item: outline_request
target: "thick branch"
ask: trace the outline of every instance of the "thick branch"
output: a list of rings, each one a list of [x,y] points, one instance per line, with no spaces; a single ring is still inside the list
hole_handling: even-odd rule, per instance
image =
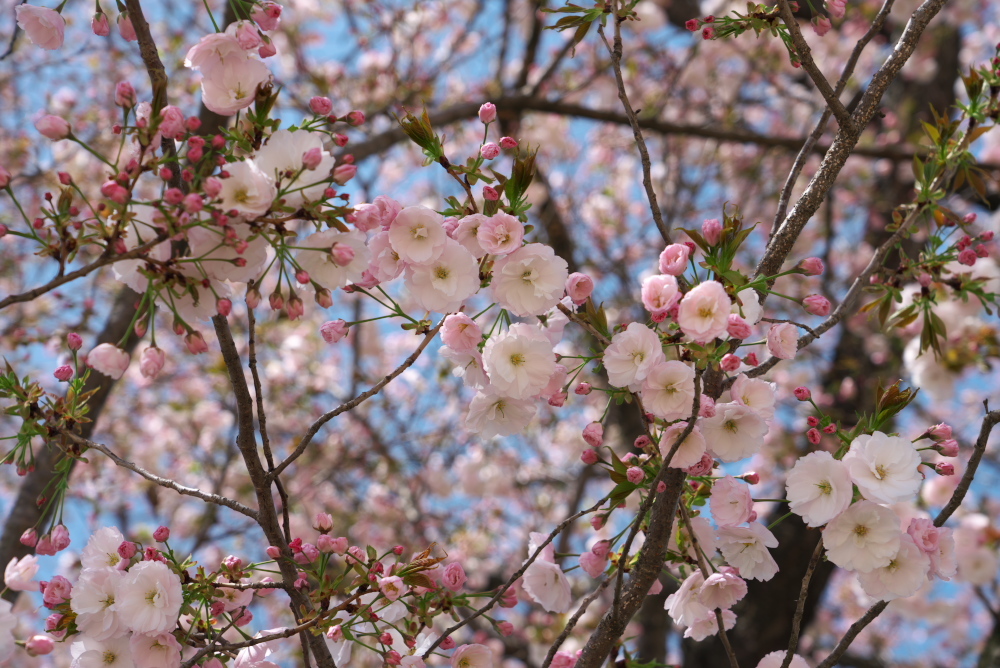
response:
[[[279,548],[281,555],[276,561],[288,590],[292,611],[297,622],[302,622],[303,614],[312,610],[312,604],[307,596],[292,586],[297,577],[297,570],[292,559],[292,554],[281,528],[271,493],[270,480],[258,454],[254,427],[253,404],[239,355],[228,322],[224,316],[218,315],[212,318],[236,401],[238,430],[237,444],[246,466],[258,500],[258,514],[257,521],[271,545]],[[303,637],[316,658],[320,668],[337,668],[323,637],[307,633]]]
[[[927,0],[913,13],[892,53],[874,76],[851,118],[851,125],[839,129],[817,172],[770,242],[764,256],[756,269],[755,276],[773,275],[777,274],[803,229],[823,201],[850,155],[855,152],[861,133],[875,114],[883,94],[912,54],[921,35],[931,20],[941,9],[946,0]]]

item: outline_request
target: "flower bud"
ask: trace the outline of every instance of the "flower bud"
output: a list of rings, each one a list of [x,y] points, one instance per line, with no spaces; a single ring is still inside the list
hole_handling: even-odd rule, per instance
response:
[[[603,442],[603,425],[599,422],[594,421],[588,424],[584,429],[582,433],[583,438],[589,446],[596,448],[601,446]]]
[[[155,346],[150,346],[145,349],[142,354],[140,360],[140,372],[145,378],[155,379],[162,370],[165,363],[165,354],[163,350]]]
[[[33,527],[28,529],[21,535],[20,539],[20,543],[28,547],[36,547],[38,540],[38,538],[36,530]]]
[[[582,382],[577,385],[574,391],[576,395],[589,395],[592,391],[592,386],[588,383]]]
[[[491,123],[496,120],[497,111],[495,105],[489,102],[487,102],[481,106],[478,113],[480,121],[485,124]]]
[[[488,201],[497,201],[501,198],[497,190],[491,186],[484,186],[483,191],[484,199]]]
[[[325,322],[320,328],[320,333],[322,337],[327,343],[332,344],[336,343],[343,339],[347,334],[349,329],[345,321],[341,319]]]
[[[185,344],[188,350],[192,354],[200,354],[208,351],[208,347],[207,343],[200,332],[194,331],[185,336]]]
[[[480,153],[484,159],[491,160],[495,158],[500,154],[501,150],[497,144],[492,142],[488,142],[481,147]]]
[[[730,372],[738,370],[742,364],[742,362],[738,356],[728,353],[721,358],[720,367],[723,371]]]
[[[805,275],[815,276],[823,273],[825,268],[822,260],[817,257],[810,257],[803,260],[798,267]]]
[[[331,514],[327,513],[317,513],[315,519],[314,529],[319,532],[324,533],[328,533],[333,527],[333,519]]]
[[[808,441],[814,445],[818,445],[821,439],[821,435],[819,431],[814,428],[810,428],[806,434]]]
[[[937,473],[942,476],[951,476],[955,474],[955,468],[953,464],[949,463],[939,463],[934,466]]]
[[[302,159],[304,167],[309,170],[314,170],[321,164],[323,157],[323,153],[321,147],[313,147],[303,153]]]
[[[949,457],[954,457],[958,455],[959,451],[959,443],[954,439],[947,439],[937,444],[935,448],[942,456]]]
[[[45,137],[52,140],[59,140],[66,139],[71,133],[71,126],[66,120],[58,116],[52,115],[44,115],[35,122],[35,128]]]
[[[702,225],[702,235],[707,243],[711,246],[715,246],[720,240],[723,229],[723,224],[717,219],[706,219]]]
[[[74,332],[72,332],[67,335],[67,344],[70,350],[76,351],[80,349],[83,343],[82,338],[80,335]]]
[[[596,450],[588,448],[581,453],[581,460],[584,464],[589,465],[595,464],[598,460],[598,455]]]
[[[731,313],[728,317],[728,321],[727,332],[732,338],[741,340],[749,338],[752,334],[752,330],[750,325],[744,318],[737,314]]]
[[[332,111],[333,106],[332,102],[329,98],[317,96],[310,99],[309,106],[312,112],[318,115],[325,116],[329,115]]]
[[[106,37],[110,35],[110,27],[107,15],[102,12],[98,12],[93,15],[91,27],[94,35],[99,36]]]
[[[120,557],[126,561],[131,559],[136,554],[138,550],[134,542],[128,541],[123,541],[118,547],[117,551]]]
[[[510,137],[501,137],[499,144],[502,149],[512,149],[518,147],[518,142]]]
[[[35,656],[46,655],[52,652],[54,648],[54,641],[51,637],[44,635],[33,635],[25,644],[25,650],[29,656]]]
[[[128,109],[133,108],[136,104],[136,93],[130,82],[126,81],[122,81],[116,85],[114,101],[116,105]]]
[[[583,304],[592,293],[594,289],[594,282],[592,278],[585,274],[578,272],[574,272],[568,276],[565,287],[566,293],[576,305]]]
[[[794,396],[800,401],[809,401],[811,398],[811,392],[808,388],[801,386],[794,388],[793,392]]]
[[[830,314],[831,310],[831,303],[827,298],[820,295],[810,295],[803,299],[802,305],[807,312],[811,314],[824,317]]]
[[[74,370],[72,366],[68,365],[60,365],[54,372],[54,377],[58,380],[64,382],[68,381],[74,377]]]
[[[356,176],[357,168],[354,164],[343,164],[335,167],[333,174],[333,181],[339,185],[344,185]]]
[[[164,543],[169,539],[170,533],[170,529],[165,526],[159,526],[153,533],[153,539],[158,542]]]

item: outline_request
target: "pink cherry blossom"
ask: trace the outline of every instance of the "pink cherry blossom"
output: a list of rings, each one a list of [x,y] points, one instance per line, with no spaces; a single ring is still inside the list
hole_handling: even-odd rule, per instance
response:
[[[17,24],[25,32],[32,43],[46,50],[57,50],[63,46],[64,40],[65,22],[60,13],[52,9],[25,4],[18,4],[15,8],[15,12]]]
[[[772,325],[767,334],[767,347],[773,356],[783,359],[793,359],[797,353],[798,347],[798,339],[796,326],[790,323],[782,323]]]
[[[686,293],[680,303],[677,320],[682,331],[695,342],[704,343],[724,335],[728,327],[728,319],[732,302],[722,285],[715,281],[706,281],[696,286]]]

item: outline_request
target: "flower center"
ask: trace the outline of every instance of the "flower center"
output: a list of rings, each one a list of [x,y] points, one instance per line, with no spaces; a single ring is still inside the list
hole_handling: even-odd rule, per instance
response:
[[[438,279],[447,279],[450,273],[446,267],[439,266],[435,270],[435,277]]]
[[[858,525],[854,528],[853,532],[857,537],[862,538],[866,536],[869,531],[868,527],[864,525]]]
[[[103,657],[103,662],[107,665],[112,665],[116,662],[117,656],[113,651],[109,650],[105,650]]]
[[[698,313],[699,317],[704,318],[710,318],[714,316],[714,311],[711,307],[706,305],[707,306],[700,306],[698,309]]]
[[[421,240],[427,238],[428,234],[426,229],[423,225],[414,226],[411,230],[411,235],[414,240]]]
[[[828,480],[824,480],[816,484],[822,494],[826,495],[830,495],[832,492],[832,486]]]
[[[888,471],[886,467],[880,464],[875,466],[875,475],[878,480],[883,480],[888,476]]]
[[[512,366],[522,366],[525,362],[525,356],[521,353],[515,353],[510,356],[510,362]]]
[[[723,425],[726,430],[734,434],[738,432],[738,427],[734,420],[727,420]]]
[[[528,283],[533,283],[536,277],[535,271],[531,268],[526,268],[522,274],[521,278],[523,282]]]

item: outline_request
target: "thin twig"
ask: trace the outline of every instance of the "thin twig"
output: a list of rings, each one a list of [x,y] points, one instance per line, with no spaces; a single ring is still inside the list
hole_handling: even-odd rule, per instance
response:
[[[611,578],[606,577],[594,591],[583,600],[577,610],[568,620],[564,629],[551,645],[545,658],[540,668],[549,668],[550,665],[558,650],[570,634],[579,620],[593,601],[604,591],[611,582]]]
[[[369,389],[338,407],[324,414],[314,422],[300,440],[294,451],[272,471],[268,474],[269,478],[274,479],[279,475],[293,462],[304,453],[306,449],[321,427],[332,419],[345,412],[352,409],[378,393],[390,382],[411,366],[434,338],[444,324],[444,318],[434,328],[427,332],[423,340],[413,353],[408,357],[394,370]]]
[[[685,505],[681,502],[678,507],[681,518],[689,534],[696,557],[696,562],[703,578],[707,580],[710,576],[705,555],[699,544],[697,536],[690,523],[690,518]],[[719,637],[729,660],[731,668],[739,668],[738,660],[727,635],[721,609],[715,608],[715,614]]]
[[[505,592],[520,578],[531,564],[535,562],[549,543],[560,533],[578,519],[599,509],[606,499],[602,499],[592,506],[567,517],[556,527],[536,549],[535,551],[484,606],[468,617],[462,620],[442,633],[438,639],[423,653],[422,658],[427,659],[433,651],[448,637],[456,631],[475,619],[489,611],[502,597]]]
[[[1000,410],[989,410],[987,401],[983,401],[986,412],[974,450],[964,475],[949,501],[934,520],[934,526],[941,527],[961,504],[971,484],[988,443],[992,430],[1000,421]],[[888,601],[880,601],[874,605],[858,620],[852,625],[828,657],[817,666],[817,668],[832,668],[848,648],[853,641],[888,605]]]
[[[806,140],[796,157],[780,194],[772,229],[776,231],[785,217],[792,190],[805,164],[807,158],[813,151],[816,144],[825,131],[828,122],[832,114],[831,108],[827,106],[816,125],[813,131]],[[835,96],[838,100],[849,80],[864,49],[875,35],[880,31],[891,10],[894,0],[886,0],[866,33],[856,44],[848,60],[834,89]]]
[[[102,267],[121,261],[134,259],[139,257],[154,246],[166,240],[168,235],[161,231],[156,237],[148,242],[120,254],[114,253],[110,248],[106,249],[98,259],[91,263],[74,271],[52,279],[47,283],[22,293],[8,296],[0,301],[0,310],[15,303],[24,303],[32,300],[78,278],[83,277]]]
[[[623,46],[621,36],[621,22],[616,12],[612,19],[614,23],[614,47],[609,43],[604,32],[603,25],[598,24],[598,32],[610,55],[612,67],[618,87],[618,96],[623,106],[633,131],[633,135],[640,155],[643,175],[643,184],[653,218],[665,244],[671,244],[670,227],[663,219],[653,186],[651,175],[651,163],[646,145],[634,111],[629,101],[621,70],[621,62],[623,51]]]
[[[800,592],[792,622],[792,626],[787,651],[780,668],[789,668],[798,646],[803,616],[810,582],[821,557],[823,544],[821,537],[816,546],[810,560],[800,588]]]
[[[258,520],[257,512],[250,508],[236,501],[222,495],[206,493],[196,488],[185,486],[171,479],[154,474],[139,466],[120,457],[104,445],[79,436],[69,431],[60,430],[59,433],[80,446],[100,452],[113,461],[116,465],[129,470],[162,487],[171,489],[183,495],[194,497],[210,503],[227,507],[252,519]]]
[[[787,0],[778,0],[778,7],[781,17],[787,28],[803,70],[808,74],[823,97],[828,107],[833,113],[841,127],[850,132],[854,132],[854,123],[850,114],[837,95],[824,75],[817,66],[812,56],[811,49],[806,41],[792,12]]]

